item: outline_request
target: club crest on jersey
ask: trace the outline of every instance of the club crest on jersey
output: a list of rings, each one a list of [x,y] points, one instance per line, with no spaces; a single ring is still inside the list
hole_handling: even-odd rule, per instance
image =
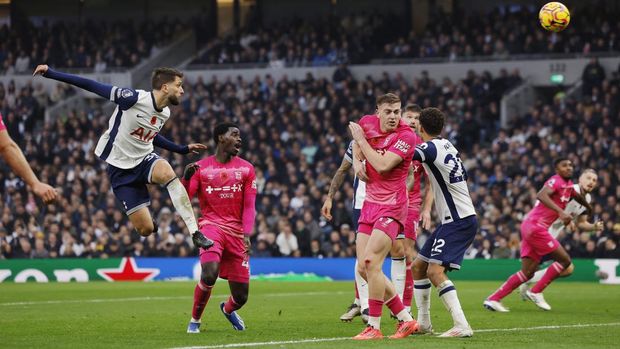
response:
[[[220,173],[220,178],[222,181],[226,181],[227,180],[229,176],[227,172],[223,171],[221,172]]]
[[[235,171],[235,179],[237,180],[241,180],[242,178],[242,172],[240,171]]]
[[[128,98],[132,96],[133,96],[133,92],[131,90],[127,89],[123,89],[122,91],[121,89],[121,96],[124,98]]]

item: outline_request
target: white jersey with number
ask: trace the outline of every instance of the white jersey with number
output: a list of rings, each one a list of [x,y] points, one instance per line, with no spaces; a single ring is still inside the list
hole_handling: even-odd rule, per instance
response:
[[[575,199],[571,199],[564,210],[565,213],[572,216],[575,221],[577,220],[580,215],[584,214],[588,210],[584,206],[578,203]],[[563,222],[558,218],[551,225],[548,230],[551,235],[555,238],[564,230],[565,226]],[[586,201],[589,203],[593,200],[589,192],[585,196]],[[581,190],[578,184],[574,184],[574,189],[577,193],[581,193]]]
[[[110,165],[123,169],[131,169],[140,164],[147,155],[153,152],[153,140],[170,116],[170,111],[168,107],[158,110],[152,92],[123,88],[113,87],[111,91],[110,100],[117,105],[109,121],[109,127],[99,140],[94,153]]]
[[[362,181],[355,175],[353,186],[354,190],[353,207],[355,209],[361,210],[363,204],[366,197],[366,182]],[[345,160],[353,164],[353,156],[352,151],[354,141],[351,141],[344,156]]]
[[[459,220],[476,214],[469,192],[467,184],[467,174],[456,148],[446,139],[440,138],[436,138],[432,140],[418,145],[413,159],[422,162],[431,184],[433,190],[436,212],[444,224]]]

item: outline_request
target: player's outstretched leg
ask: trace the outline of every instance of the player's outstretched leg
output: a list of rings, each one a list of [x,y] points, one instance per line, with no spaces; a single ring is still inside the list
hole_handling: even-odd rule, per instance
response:
[[[355,280],[354,284],[355,290],[355,298],[353,303],[348,307],[346,312],[345,313],[341,315],[340,320],[343,322],[350,322],[357,316],[361,315],[361,310],[359,292],[357,283]],[[357,260],[356,262],[355,269],[357,269]]]
[[[437,289],[439,297],[450,314],[453,319],[453,327],[449,330],[441,334],[439,337],[470,337],[473,335],[473,331],[468,323],[466,319],[458,298],[456,289],[453,283],[447,277],[445,273],[445,267],[438,264],[430,263],[428,267],[427,272],[430,280]]]
[[[427,333],[431,334],[433,333],[430,315],[430,300],[431,282],[428,277],[426,272],[428,264],[417,257],[413,262],[412,271],[414,282],[414,290],[413,294],[418,311],[417,318],[419,325],[419,329],[418,333]]]
[[[522,260],[522,266],[521,270],[511,276],[492,294],[483,302],[483,306],[488,310],[500,312],[509,312],[509,309],[502,304],[501,300],[508,295],[514,290],[532,278],[539,265],[539,262],[529,257],[524,257]]]
[[[153,166],[151,181],[154,183],[164,185],[168,192],[174,206],[186,225],[192,236],[192,240],[196,247],[207,249],[213,246],[213,242],[202,234],[198,228],[192,205],[186,190],[168,162],[163,159],[159,159]]]

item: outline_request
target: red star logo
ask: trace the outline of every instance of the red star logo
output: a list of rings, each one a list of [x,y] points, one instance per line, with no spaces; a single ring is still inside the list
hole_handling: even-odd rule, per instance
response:
[[[159,274],[159,269],[155,268],[138,268],[133,257],[126,257],[122,259],[119,268],[102,268],[97,270],[97,272],[101,277],[110,282],[119,281],[149,281]]]

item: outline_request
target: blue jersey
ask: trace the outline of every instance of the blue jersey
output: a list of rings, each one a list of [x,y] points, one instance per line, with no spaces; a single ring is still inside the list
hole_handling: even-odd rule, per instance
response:
[[[467,185],[467,173],[461,161],[458,151],[448,140],[441,138],[437,138],[421,144],[416,147],[413,159],[422,162],[432,186],[434,197],[436,211],[443,224],[459,220],[476,214],[469,192]]]

